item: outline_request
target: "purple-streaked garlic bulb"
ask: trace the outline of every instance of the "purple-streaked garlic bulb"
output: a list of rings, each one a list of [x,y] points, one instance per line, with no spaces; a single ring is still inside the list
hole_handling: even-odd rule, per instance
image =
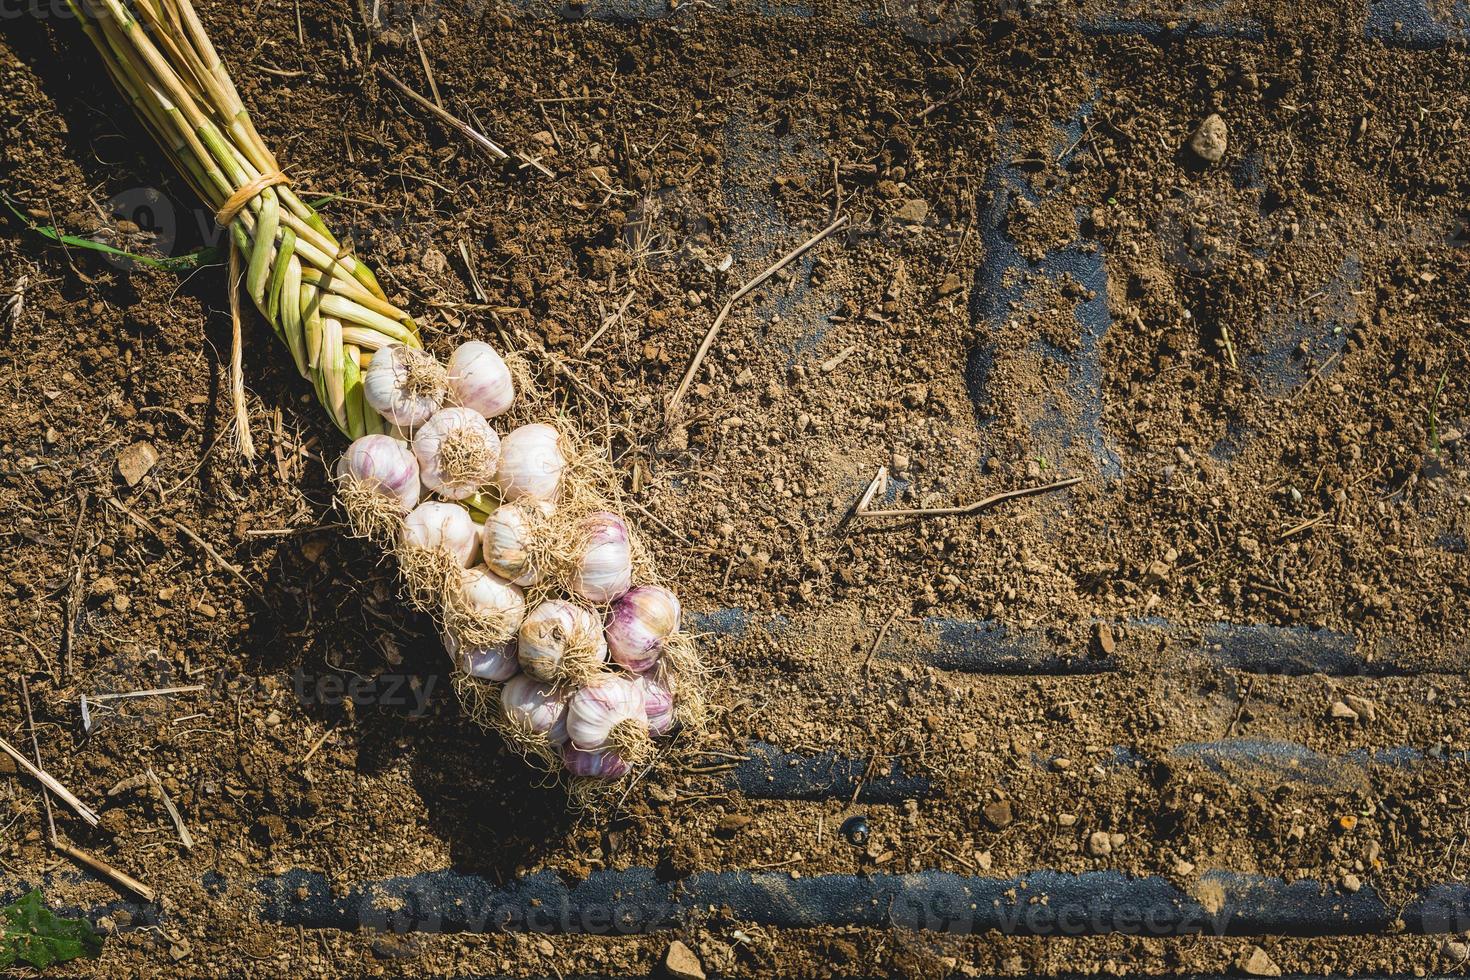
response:
[[[356,439],[339,460],[336,469],[337,490],[356,533],[386,545],[392,542],[402,525],[404,519],[418,504],[421,492],[417,461],[406,443],[387,435],[371,434]]]
[[[621,517],[610,512],[599,512],[588,516],[582,523],[569,588],[572,593],[595,604],[609,603],[626,593],[631,585],[632,569],[629,529]]]
[[[636,763],[651,750],[644,692],[634,678],[616,674],[606,674],[572,694],[568,705],[567,728],[570,744],[583,751],[614,750],[625,760]]]
[[[500,704],[503,719],[512,736],[543,741],[557,749],[566,744],[568,738],[566,729],[567,699],[565,693],[553,683],[538,680],[526,674],[519,674],[511,679],[501,691]]]
[[[475,562],[479,550],[478,543],[479,529],[463,506],[439,501],[427,501],[418,505],[405,519],[400,542],[403,548],[442,552],[451,556],[460,567],[467,567]]]
[[[669,590],[653,584],[633,588],[614,602],[609,613],[606,634],[611,660],[639,674],[650,669],[658,662],[666,640],[679,629],[681,610],[679,599]]]
[[[634,680],[642,689],[650,734],[657,736],[665,735],[673,728],[675,721],[675,695],[668,685],[647,675],[641,675]]]
[[[500,459],[500,439],[484,417],[471,408],[451,407],[436,412],[416,432],[413,442],[413,451],[418,460],[424,485],[448,500],[464,500],[492,484]]]
[[[509,409],[514,401],[515,390],[511,372],[503,359],[489,344],[479,341],[469,341],[457,348],[449,359],[447,371],[450,400],[455,404],[472,409],[487,419],[495,418]]]
[[[483,559],[491,570],[523,587],[537,585],[543,577],[543,571],[537,568],[533,559],[537,539],[547,534],[549,520],[555,508],[548,502],[531,498],[525,498],[502,505],[495,510],[486,521],[481,531]]]
[[[377,350],[363,374],[363,395],[369,405],[392,424],[411,430],[421,425],[442,407],[448,390],[448,382],[444,368],[428,352],[400,345],[393,345]]]
[[[452,631],[444,631],[441,637],[445,648],[453,662],[466,674],[477,679],[495,682],[508,681],[517,674],[519,669],[514,642],[487,647],[462,647]]]
[[[607,647],[598,617],[591,611],[564,600],[551,600],[542,603],[529,613],[520,627],[518,639],[518,655],[522,670],[532,677],[548,681],[566,680],[576,684],[586,682],[601,669],[607,658]]]
[[[563,763],[567,771],[572,775],[577,777],[606,780],[618,779],[630,772],[633,767],[630,762],[611,750],[589,752],[580,750],[569,744],[562,748]]]
[[[556,499],[567,460],[562,450],[560,432],[551,425],[535,423],[518,427],[503,438],[497,480],[505,499],[511,501],[528,497],[536,499],[552,501]]]
[[[515,637],[525,615],[525,598],[522,589],[481,566],[461,570],[458,582],[450,591],[444,604],[445,627],[454,632],[461,643],[473,648],[489,648],[505,644]]]

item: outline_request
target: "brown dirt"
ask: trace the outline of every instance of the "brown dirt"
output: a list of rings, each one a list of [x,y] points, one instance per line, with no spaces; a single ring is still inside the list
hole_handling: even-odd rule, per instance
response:
[[[221,268],[178,277],[53,248],[11,221],[0,239],[0,289],[25,301],[0,327],[9,410],[0,418],[0,511],[6,536],[0,650],[10,674],[30,677],[49,769],[86,799],[152,765],[199,841],[182,853],[157,800],[121,793],[93,833],[66,817],[66,833],[162,893],[164,928],[120,932],[86,974],[646,972],[671,939],[301,933],[257,922],[249,880],[299,866],[345,881],[453,867],[507,878],[525,870],[661,865],[690,870],[778,865],[803,875],[864,870],[1120,870],[1192,881],[1211,867],[1333,882],[1355,872],[1394,902],[1461,871],[1469,797],[1463,760],[1311,783],[1262,772],[1229,780],[1198,764],[1103,769],[1115,744],[1153,757],[1178,744],[1232,735],[1299,742],[1328,756],[1399,745],[1468,749],[1467,618],[1466,334],[1469,62],[1462,47],[1414,52],[1362,41],[1361,16],[1238,2],[1215,12],[1266,24],[1268,41],[1084,36],[1070,7],[984,9],[949,31],[860,26],[863,5],[838,2],[809,19],[693,4],[657,24],[555,20],[539,7],[422,10],[421,31],[442,94],[510,147],[540,153],[557,179],[500,168],[405,105],[373,76],[379,64],[425,87],[405,16],[370,30],[356,4],[301,0],[302,50],[292,3],[200,6],[262,132],[309,190],[343,196],[325,209],[444,352],[469,335],[520,348],[584,423],[616,426],[622,473],[661,571],[692,609],[742,606],[788,625],[712,642],[712,729],[609,814],[575,816],[495,739],[465,722],[428,621],[403,613],[388,566],[343,532],[324,473],[342,444],[258,323],[246,364],[258,458],[247,464],[231,446],[225,366],[229,332]],[[198,208],[108,86],[72,22],[12,18],[0,49],[6,194],[70,231],[148,248],[103,202],[151,186],[178,218],[177,254],[199,244]],[[1084,655],[1094,621],[1300,625],[1346,632],[1411,670],[1456,664],[1457,672],[1385,678],[1258,677],[1206,667],[1146,629],[1119,628],[1120,671],[1080,677],[964,675],[885,655],[854,681],[875,634],[896,608],[891,648],[922,639],[922,617],[991,618]],[[792,975],[1228,970],[1249,940],[1036,940],[837,930],[779,933],[711,917],[681,933],[712,971]],[[979,224],[996,160],[1014,162],[1043,200],[1011,207],[1018,251],[1033,260],[1085,233],[1104,248],[1112,325],[1102,344],[1101,424],[1124,475],[1107,480],[1086,445],[1065,445],[1034,425],[1067,375],[1032,339],[1075,349],[1080,282],[1037,283],[1009,323],[972,324],[968,295],[987,250]],[[897,757],[946,788],[942,798],[898,807],[748,800],[688,767],[696,750],[737,750],[753,737],[793,749]],[[849,525],[843,517],[881,464],[909,482],[892,505],[944,505],[1073,473],[1083,485],[975,517]],[[1262,941],[1286,970],[1411,972],[1440,968],[1435,938]],[[659,409],[726,296],[829,220],[837,197],[852,226],[736,310],[674,423]],[[1285,392],[1230,367],[1223,328],[1243,366],[1293,317],[1341,324],[1347,343],[1332,361],[1305,340]],[[31,786],[9,781],[0,860],[18,876],[53,868]],[[204,691],[117,704],[90,738],[78,729],[79,694],[201,683]],[[1212,110],[1231,127],[1225,162],[1205,168],[1184,147]],[[992,379],[978,410],[965,386],[968,350],[995,339]],[[160,457],[136,488],[118,479],[117,455],[143,441]],[[832,830],[860,808],[875,821],[873,845],[857,851]],[[1350,693],[1375,703],[1374,724],[1333,721],[1328,706]],[[1058,127],[1092,99],[1092,121],[1074,148]],[[628,310],[584,357],[578,350],[631,290]],[[24,740],[18,696],[0,707],[10,740]],[[107,886],[64,886],[60,900],[108,900]],[[1126,837],[1106,858],[1085,847],[1099,829]],[[355,706],[342,688],[376,678],[381,694]],[[241,574],[203,555],[181,528],[207,539]],[[730,840],[712,831],[730,813],[754,818]],[[985,807],[1004,799],[1013,818],[998,828]],[[218,897],[200,883],[213,870],[228,882]],[[486,295],[476,301],[460,242]],[[153,524],[145,532],[106,496]]]

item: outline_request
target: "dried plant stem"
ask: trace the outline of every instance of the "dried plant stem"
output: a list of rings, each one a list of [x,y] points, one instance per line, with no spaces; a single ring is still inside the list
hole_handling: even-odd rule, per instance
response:
[[[764,271],[748,282],[728,300],[707,332],[678,386],[668,403],[666,415],[672,417],[685,395],[725,321],[736,304],[782,269],[796,260],[829,236],[842,228],[848,220],[846,215],[837,218],[821,231],[768,267]]]
[[[6,741],[0,737],[0,749],[10,756],[18,765],[64,802],[91,826],[96,827],[100,822],[97,814],[56,779],[33,763]]]
[[[949,507],[877,510],[858,510],[854,516],[858,519],[867,519],[883,517],[919,517],[971,515],[1010,500],[1061,490],[1083,482],[1081,477],[1073,477],[1047,484],[1022,488],[993,495],[967,505]]]

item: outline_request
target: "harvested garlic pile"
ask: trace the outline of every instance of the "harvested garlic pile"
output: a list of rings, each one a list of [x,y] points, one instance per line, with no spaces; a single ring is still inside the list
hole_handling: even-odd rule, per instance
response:
[[[462,700],[475,721],[498,732],[533,764],[570,775],[579,786],[620,779],[651,759],[656,740],[698,720],[702,709],[695,645],[681,628],[681,603],[671,591],[655,583],[633,531],[601,491],[615,479],[604,454],[587,450],[563,422],[532,421],[498,431],[493,420],[513,417],[517,393],[512,370],[490,345],[475,341],[460,346],[444,366],[422,351],[393,345],[376,352],[363,375],[363,397],[395,430],[361,437],[350,446],[335,469],[339,491],[356,532],[391,547],[400,565],[408,601],[436,617]]]

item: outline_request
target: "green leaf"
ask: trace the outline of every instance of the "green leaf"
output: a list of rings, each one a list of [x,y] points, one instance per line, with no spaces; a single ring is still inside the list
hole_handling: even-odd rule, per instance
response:
[[[8,195],[1,195],[6,208],[31,231],[59,244],[84,249],[131,260],[150,267],[173,272],[184,272],[218,260],[218,248],[206,247],[180,256],[159,258],[130,252],[90,239],[64,233],[53,226],[39,224],[21,212]]]
[[[53,964],[83,957],[94,958],[100,954],[103,939],[86,920],[59,917],[46,908],[40,890],[32,890],[16,902],[0,909],[4,930],[0,942],[0,967],[8,967],[20,960],[38,969],[44,969]]]

